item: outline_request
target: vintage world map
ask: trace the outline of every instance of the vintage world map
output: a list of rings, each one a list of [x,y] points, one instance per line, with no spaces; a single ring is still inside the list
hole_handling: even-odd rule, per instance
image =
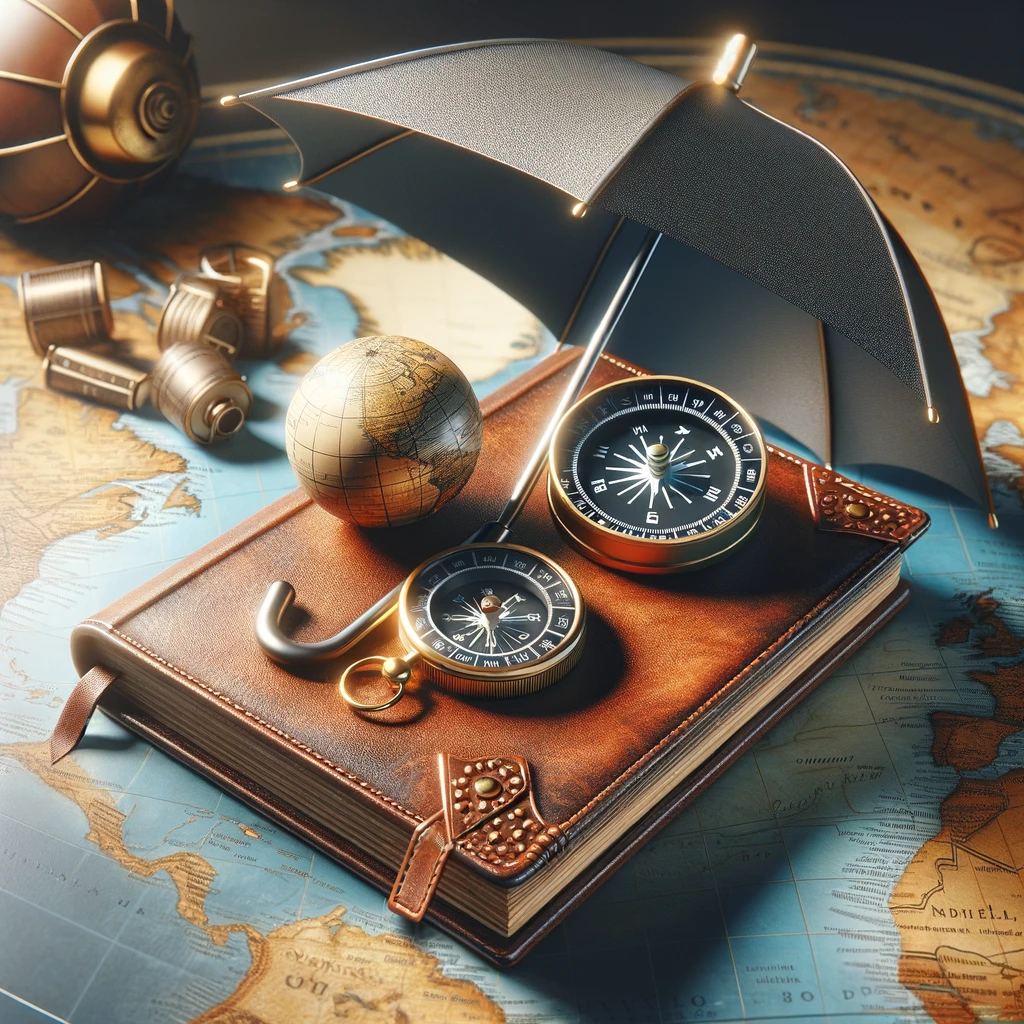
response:
[[[43,744],[75,680],[66,644],[73,625],[295,486],[283,450],[283,413],[302,373],[323,353],[358,334],[384,332],[428,339],[458,362],[482,395],[552,350],[554,341],[532,316],[471,273],[365,212],[311,193],[287,196],[275,187],[296,169],[283,138],[201,141],[159,196],[140,201],[129,218],[81,237],[8,230],[0,239],[0,1022],[103,1024],[370,1022],[597,1022],[937,1020],[1024,1019],[1024,241],[1024,97],[886,62],[766,46],[745,89],[745,98],[822,139],[849,163],[920,259],[953,334],[1003,525],[991,533],[981,512],[940,488],[901,492],[932,515],[933,527],[906,559],[914,602],[514,970],[498,972],[431,927],[411,927],[389,914],[377,892],[146,744],[98,717],[75,754],[51,769]],[[45,390],[17,310],[15,278],[23,269],[90,256],[108,262],[119,344],[151,357],[153,321],[173,276],[197,265],[200,249],[232,238],[273,250],[291,298],[288,340],[275,362],[245,366],[258,403],[244,436],[213,450],[198,449],[152,412],[124,415]],[[625,44],[633,55],[691,77],[707,52],[695,43]],[[864,466],[847,469],[872,484]]]

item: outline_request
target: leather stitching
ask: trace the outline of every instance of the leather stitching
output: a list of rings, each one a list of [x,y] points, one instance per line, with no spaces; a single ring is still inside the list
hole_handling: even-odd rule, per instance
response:
[[[761,663],[818,614],[819,610],[833,601],[849,584],[845,581],[825,598],[745,668],[725,684],[707,701],[620,774],[586,804],[558,826],[568,834],[575,824],[615,789],[635,774],[639,766],[656,755],[698,717],[735,687],[740,679]],[[318,751],[271,724],[153,652],[131,637],[108,625],[108,629],[123,640],[190,682],[198,686],[271,732],[312,756],[329,768],[383,801],[407,817],[421,823],[425,818],[406,808],[393,798],[373,787],[359,776],[337,765]],[[634,366],[602,352],[601,358],[638,377],[650,376]],[[776,457],[803,467],[807,462],[766,444],[767,451]],[[865,564],[865,568],[871,568],[892,550],[886,546]]]
[[[401,901],[401,891],[416,854],[427,835],[435,825],[433,823],[430,827],[424,828],[416,839],[411,853],[406,862],[405,870],[400,878],[395,881],[394,891],[396,895],[395,902],[401,904],[414,914],[418,914],[429,900],[434,890],[436,880],[447,858],[445,854],[446,847],[450,852],[450,847],[447,843],[439,850],[434,868],[419,901],[414,906]]]
[[[311,755],[326,766],[387,803],[406,816],[418,822],[423,820],[422,816],[407,809],[391,797],[370,785],[367,781],[341,767],[307,744],[303,744],[287,733],[266,721],[243,706],[233,701],[200,680],[155,653],[139,642],[111,626],[106,626],[112,633],[164,666],[210,694],[292,745]]]
[[[738,684],[739,680],[767,658],[808,622],[816,617],[820,609],[833,602],[837,595],[849,587],[849,582],[845,581],[817,605],[740,672],[726,683],[713,695],[687,718],[667,734],[561,825],[562,829],[568,830],[615,789],[630,778],[642,763],[651,759],[680,734],[697,718],[722,698]],[[806,461],[765,444],[768,452],[780,459],[789,461],[801,467],[808,465]],[[602,357],[638,377],[649,376],[636,368],[602,353]],[[865,564],[865,568],[871,568],[891,552],[892,548],[884,547]]]

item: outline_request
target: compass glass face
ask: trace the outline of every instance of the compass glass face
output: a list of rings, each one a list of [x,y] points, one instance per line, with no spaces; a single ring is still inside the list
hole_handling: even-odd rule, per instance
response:
[[[432,660],[443,659],[466,666],[496,670],[519,667],[552,655],[571,636],[580,613],[578,594],[559,569],[536,552],[506,545],[472,545],[449,552],[419,570],[408,591],[408,621],[421,648],[429,648]]]
[[[764,470],[764,447],[758,430],[747,414],[721,393],[698,383],[672,378],[651,378],[599,390],[579,404],[568,427],[561,432],[553,456],[559,485],[576,510],[599,527],[633,537],[670,540],[712,532],[740,515],[757,493]]]

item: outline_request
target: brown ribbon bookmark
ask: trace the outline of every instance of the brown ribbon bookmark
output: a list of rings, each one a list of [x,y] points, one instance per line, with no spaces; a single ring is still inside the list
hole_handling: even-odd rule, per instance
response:
[[[440,879],[441,872],[454,846],[443,811],[438,811],[435,815],[418,824],[400,869],[388,901],[389,908],[394,912],[414,922],[422,920]]]
[[[49,741],[51,764],[56,763],[73,749],[81,738],[100,698],[110,684],[116,678],[116,674],[101,666],[96,666],[82,677],[65,704]]]

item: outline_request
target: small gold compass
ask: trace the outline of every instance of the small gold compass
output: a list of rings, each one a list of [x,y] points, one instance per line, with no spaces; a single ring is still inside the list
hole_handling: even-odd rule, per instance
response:
[[[505,543],[479,543],[460,546],[433,557],[409,575],[398,598],[399,636],[408,651],[399,658],[372,657],[359,660],[347,669],[340,682],[341,695],[357,710],[379,711],[400,700],[415,665],[421,664],[425,675],[442,688],[469,697],[513,697],[535,692],[561,679],[577,662],[583,649],[585,606],[573,581],[561,567],[535,550]],[[381,673],[392,685],[392,694],[382,703],[364,703],[351,694],[350,675],[361,666],[380,663]]]

